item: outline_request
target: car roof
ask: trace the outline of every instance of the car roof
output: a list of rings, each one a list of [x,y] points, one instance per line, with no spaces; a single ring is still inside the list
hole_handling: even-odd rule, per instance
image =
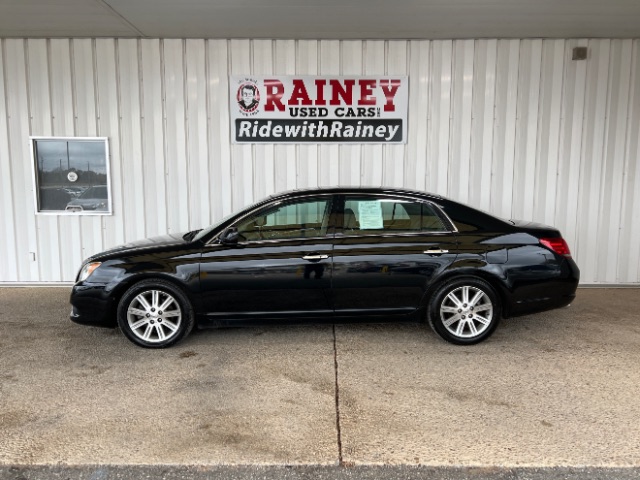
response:
[[[375,194],[394,194],[419,196],[439,200],[446,200],[446,198],[439,195],[421,191],[403,188],[378,186],[337,186],[333,187],[324,187],[297,189],[281,192],[272,195],[264,199],[264,201],[271,201],[281,198],[319,194],[346,194],[350,193]]]

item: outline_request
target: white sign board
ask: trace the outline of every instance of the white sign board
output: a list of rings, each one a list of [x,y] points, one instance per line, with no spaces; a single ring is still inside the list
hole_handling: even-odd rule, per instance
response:
[[[381,143],[398,144],[407,142],[408,76],[330,77],[269,75],[271,76],[230,76],[230,106],[233,143]]]

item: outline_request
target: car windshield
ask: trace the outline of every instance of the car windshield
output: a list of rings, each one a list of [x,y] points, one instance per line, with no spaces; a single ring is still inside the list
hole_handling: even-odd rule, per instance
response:
[[[197,241],[208,235],[211,232],[215,230],[215,229],[235,215],[235,212],[226,216],[216,223],[201,230],[192,240]]]
[[[208,235],[217,228],[224,223],[234,216],[238,214],[238,212],[232,212],[224,217],[216,223],[200,230],[198,234],[193,238],[193,241],[197,241],[200,240]],[[256,207],[264,202],[264,199],[251,205],[243,209],[243,211],[248,211],[252,210]]]
[[[99,198],[103,199],[107,199],[107,190],[106,186],[98,186],[94,187],[91,187],[81,194],[80,198],[87,199]]]

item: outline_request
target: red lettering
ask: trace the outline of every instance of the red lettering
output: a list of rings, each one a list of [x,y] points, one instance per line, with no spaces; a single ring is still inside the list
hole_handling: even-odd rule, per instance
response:
[[[283,84],[279,80],[271,79],[265,79],[264,83],[266,91],[266,102],[264,107],[265,111],[274,111],[276,108],[280,111],[284,111],[285,107],[282,101],[282,97],[284,94],[285,89]]]
[[[315,105],[326,105],[326,101],[324,98],[324,88],[326,84],[326,80],[315,79],[316,91],[316,96]]]
[[[373,92],[373,88],[377,85],[375,80],[359,80],[360,90],[360,98],[357,105],[376,105],[376,100],[374,96],[372,96]]]
[[[401,83],[400,80],[380,80],[380,87],[385,95],[386,101],[384,108],[384,112],[391,112],[395,111],[394,98]],[[387,84],[385,87],[385,83]]]
[[[355,84],[355,80],[344,80],[344,89],[339,80],[330,80],[330,85],[332,88],[332,97],[329,105],[341,105],[339,98],[340,96],[346,105],[352,105],[352,95],[353,87]]]
[[[293,82],[294,89],[292,94],[288,101],[288,105],[312,105],[312,102],[308,94],[303,81],[298,79],[294,79]]]

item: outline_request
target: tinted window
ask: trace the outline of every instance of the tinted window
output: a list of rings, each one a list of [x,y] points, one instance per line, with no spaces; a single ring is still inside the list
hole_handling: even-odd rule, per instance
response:
[[[50,214],[76,212],[77,214],[90,213],[109,214],[109,195],[106,185],[108,181],[108,145],[106,139],[97,138],[91,139],[53,138],[31,138],[35,172],[35,189],[37,196],[37,211]],[[77,199],[82,195],[83,199],[93,198],[105,199],[104,206],[97,208],[80,208]],[[86,194],[90,190],[94,191],[92,195]]]
[[[480,230],[497,231],[504,230],[506,222],[486,213],[455,202],[449,201],[443,208],[444,212],[453,223],[459,232],[471,232]]]
[[[355,232],[366,234],[401,232],[407,233],[425,231],[447,231],[447,229],[432,207],[428,203],[417,202],[400,199],[373,197],[346,197],[343,219],[343,230],[345,234]]]
[[[241,221],[236,225],[241,241],[253,241],[298,238],[325,236],[328,225],[329,199],[314,199],[284,204],[261,211]]]

